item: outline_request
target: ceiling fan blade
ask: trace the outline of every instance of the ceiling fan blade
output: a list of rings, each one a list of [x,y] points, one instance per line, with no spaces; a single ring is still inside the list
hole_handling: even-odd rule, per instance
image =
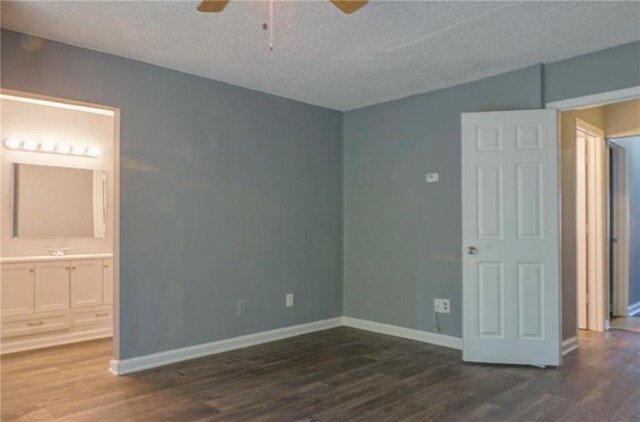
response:
[[[205,0],[198,6],[197,10],[201,12],[208,12],[217,13],[222,11],[226,6],[230,0]]]
[[[353,13],[365,6],[368,2],[368,0],[329,0],[344,13],[349,14]]]

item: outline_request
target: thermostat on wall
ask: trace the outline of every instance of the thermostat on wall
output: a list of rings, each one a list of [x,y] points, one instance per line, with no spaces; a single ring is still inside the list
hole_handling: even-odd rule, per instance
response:
[[[434,183],[439,181],[439,173],[427,173],[426,176],[426,182],[429,183]]]

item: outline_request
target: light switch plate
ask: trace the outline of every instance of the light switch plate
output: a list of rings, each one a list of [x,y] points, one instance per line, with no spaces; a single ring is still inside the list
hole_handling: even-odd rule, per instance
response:
[[[439,181],[439,173],[427,173],[426,176],[426,182],[429,183],[434,183]]]
[[[240,315],[246,315],[247,313],[247,302],[246,300],[242,300],[237,303],[237,314]]]
[[[294,295],[292,294],[286,294],[286,307],[289,308],[293,307],[294,305]]]

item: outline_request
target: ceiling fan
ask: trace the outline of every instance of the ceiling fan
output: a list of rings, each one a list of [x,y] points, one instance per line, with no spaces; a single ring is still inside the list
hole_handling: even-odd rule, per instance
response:
[[[355,12],[365,6],[368,2],[368,0],[329,0],[333,4],[345,14],[350,14]],[[231,0],[204,0],[198,7],[198,11],[203,12],[217,13],[221,12]]]

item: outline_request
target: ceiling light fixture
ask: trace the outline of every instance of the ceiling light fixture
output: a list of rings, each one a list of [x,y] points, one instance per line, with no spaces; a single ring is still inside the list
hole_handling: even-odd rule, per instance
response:
[[[349,14],[353,13],[364,7],[368,2],[370,0],[330,0],[330,2],[344,13]],[[201,12],[212,13],[217,13],[222,12],[230,1],[231,0],[202,0],[201,4],[198,6],[197,10]],[[270,3],[269,8],[269,23],[263,23],[263,30],[270,30],[269,37],[269,47],[273,52],[273,22],[274,0],[269,0]]]
[[[41,142],[34,140],[22,140],[15,138],[8,138],[4,140],[4,145],[7,149],[14,150],[19,150],[31,152],[54,153],[64,155],[71,155],[96,158],[101,154],[100,148],[94,146],[88,147],[81,145],[72,145],[64,143],[57,143],[51,140],[46,140]]]

